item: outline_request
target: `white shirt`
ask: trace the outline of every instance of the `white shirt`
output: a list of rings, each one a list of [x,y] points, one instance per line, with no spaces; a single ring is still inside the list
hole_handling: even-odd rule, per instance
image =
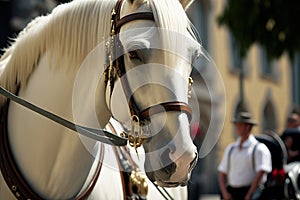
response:
[[[255,177],[258,172],[262,170],[268,173],[271,172],[272,168],[271,154],[267,147],[262,143],[258,144],[255,150],[254,160],[253,164],[253,157],[252,153],[255,146],[258,142],[251,133],[247,140],[242,144],[242,148],[240,150],[239,146],[241,138],[238,138],[236,142],[227,146],[225,150],[224,155],[221,162],[218,167],[218,171],[227,174],[227,180],[229,185],[233,187],[239,187],[250,186]],[[267,174],[265,173],[262,179],[261,184],[265,182],[267,178]],[[230,161],[228,164],[228,156],[230,150],[233,145],[233,148],[230,154]]]

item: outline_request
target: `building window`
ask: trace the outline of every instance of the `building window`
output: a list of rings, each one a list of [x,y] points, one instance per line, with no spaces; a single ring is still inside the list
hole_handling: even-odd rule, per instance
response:
[[[260,56],[261,74],[263,77],[269,79],[273,81],[277,81],[279,79],[278,66],[277,61],[273,59],[271,60],[268,58],[267,53],[265,49],[266,48],[260,48]]]
[[[231,52],[230,57],[230,68],[234,71],[239,72],[243,64],[242,60],[239,54],[239,46],[237,42],[231,33],[230,35],[229,33],[229,44]]]
[[[247,77],[247,76],[249,73],[249,68],[247,65],[247,54],[243,59],[240,55],[240,49],[239,45],[236,40],[231,33],[228,34],[229,50],[229,70],[233,73],[238,74],[242,73],[242,78]]]

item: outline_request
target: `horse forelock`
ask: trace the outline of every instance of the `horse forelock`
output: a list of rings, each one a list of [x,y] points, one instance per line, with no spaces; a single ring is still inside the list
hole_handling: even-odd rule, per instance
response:
[[[62,4],[56,7],[51,13],[46,16],[41,16],[33,19],[12,43],[0,59],[0,85],[10,91],[15,92],[18,85],[25,85],[31,74],[38,64],[40,58],[47,53],[50,56],[49,61],[49,65],[53,67],[67,67],[71,70],[77,70],[80,65],[90,51],[95,48],[98,44],[109,36],[110,20],[111,9],[115,5],[115,1],[95,0],[77,0],[66,4]],[[4,98],[0,97],[0,104],[4,102]]]
[[[187,39],[190,41],[194,40],[195,47],[200,47],[201,45],[196,31],[189,19],[185,11],[182,6],[178,0],[167,0],[163,1],[159,0],[149,0],[154,16],[157,26],[163,30],[168,30],[162,34],[161,33],[163,47],[166,49],[171,50],[173,49],[175,54],[177,54],[177,56],[170,58],[170,62],[173,66],[177,63],[176,57],[180,56],[179,50],[182,48],[182,39]],[[173,11],[176,10],[176,12]]]
[[[156,0],[149,0],[151,8],[155,17],[155,20],[158,27],[174,31],[181,33],[184,33],[186,28],[188,27],[188,20],[186,15],[181,5],[178,0],[168,0],[164,1]],[[176,10],[176,12],[173,11]]]

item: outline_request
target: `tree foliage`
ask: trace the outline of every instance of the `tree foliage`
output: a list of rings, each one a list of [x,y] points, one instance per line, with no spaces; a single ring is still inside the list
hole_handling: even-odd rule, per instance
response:
[[[300,51],[300,24],[298,20],[300,12],[300,0],[290,0],[286,1],[282,0],[228,0],[222,14],[217,18],[218,24],[227,26],[238,44],[239,44],[240,56],[244,57],[252,44],[256,42],[262,45],[266,50],[268,58],[278,58],[286,51],[292,58],[296,51]]]

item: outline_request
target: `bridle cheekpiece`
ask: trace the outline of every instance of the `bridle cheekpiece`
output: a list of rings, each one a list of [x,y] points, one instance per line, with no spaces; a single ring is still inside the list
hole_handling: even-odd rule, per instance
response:
[[[123,76],[126,72],[124,61],[124,52],[123,47],[120,41],[119,36],[120,30],[123,25],[129,22],[136,20],[148,20],[155,21],[153,13],[149,12],[143,12],[133,13],[120,18],[120,13],[123,0],[118,0],[116,6],[112,9],[111,16],[111,24],[110,41],[107,46],[108,51],[108,55],[109,65],[105,71],[106,79],[106,83],[109,82],[110,90],[112,93],[117,76],[120,78],[122,87],[126,97],[131,115],[131,129],[130,133],[123,133],[124,137],[128,138],[130,145],[136,149],[136,148],[140,146],[147,140],[143,137],[141,127],[147,124],[150,120],[150,116],[156,114],[164,112],[175,111],[183,112],[187,114],[189,121],[191,121],[192,115],[192,110],[188,104],[184,102],[176,101],[165,102],[154,105],[142,110],[140,110],[132,94],[127,77]],[[188,97],[191,93],[192,80],[190,76],[189,80]],[[134,128],[137,126],[138,128]]]

